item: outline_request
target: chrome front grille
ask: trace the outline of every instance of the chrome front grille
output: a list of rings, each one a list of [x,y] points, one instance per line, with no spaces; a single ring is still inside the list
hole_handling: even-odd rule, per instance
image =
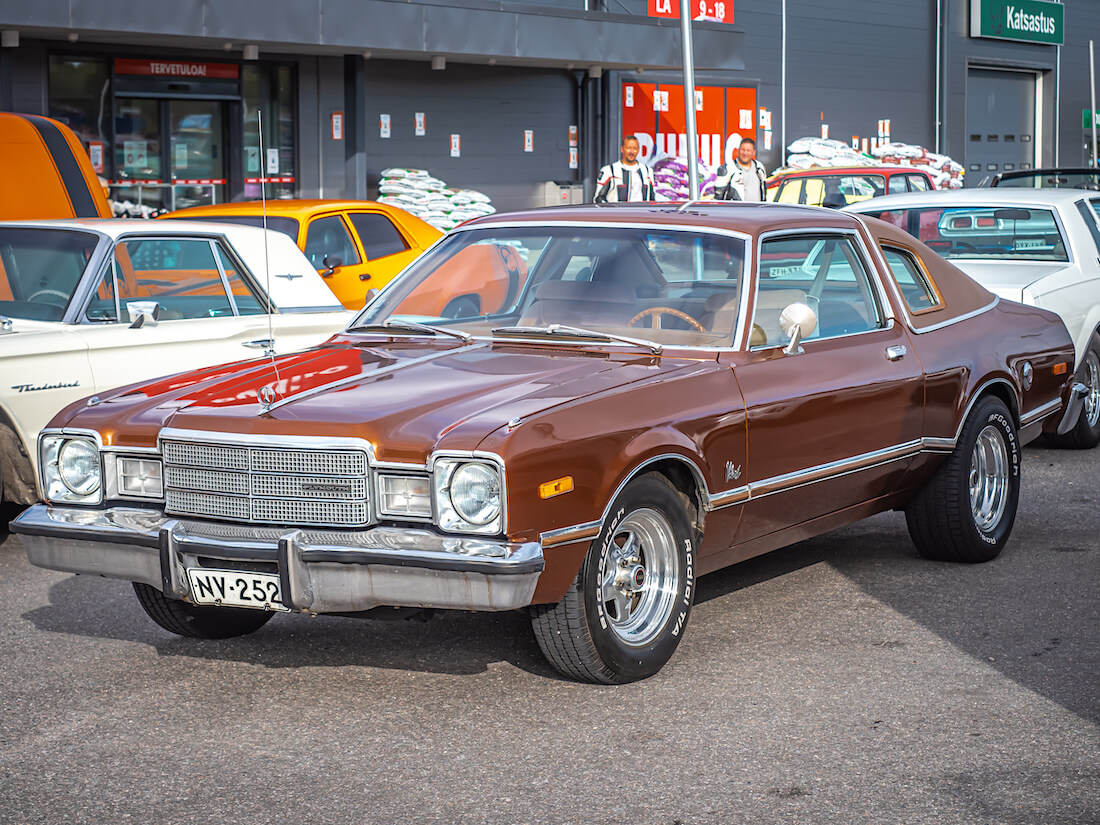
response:
[[[166,509],[169,514],[255,523],[349,527],[367,525],[370,521],[368,466],[366,453],[353,449],[324,450],[213,444],[165,439],[161,444],[165,463]]]

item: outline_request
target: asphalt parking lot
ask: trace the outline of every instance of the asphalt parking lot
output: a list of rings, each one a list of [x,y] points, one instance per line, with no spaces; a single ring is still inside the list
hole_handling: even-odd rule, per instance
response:
[[[961,566],[916,559],[901,514],[884,515],[703,578],[685,642],[666,669],[646,682],[602,688],[564,681],[543,661],[523,614],[439,614],[428,623],[280,616],[251,637],[221,642],[174,638],[145,618],[127,583],[32,569],[16,535],[0,539],[0,823],[248,823],[270,821],[333,823],[889,823],[1096,824],[1100,820],[1100,454],[1026,449],[1020,514],[1008,549],[991,565]]]

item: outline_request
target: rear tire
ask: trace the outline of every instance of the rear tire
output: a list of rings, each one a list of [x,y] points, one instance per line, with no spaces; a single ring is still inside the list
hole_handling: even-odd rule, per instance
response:
[[[908,529],[920,555],[930,559],[974,563],[992,560],[1001,552],[1010,535],[1017,509],[1020,487],[1020,450],[1015,423],[1005,404],[995,397],[987,396],[977,403],[967,419],[954,450],[905,508]]]
[[[651,472],[630,482],[611,508],[609,519],[592,545],[570,590],[558,604],[531,607],[531,620],[536,639],[549,662],[564,675],[582,681],[615,685],[653,676],[672,656],[683,634],[694,597],[695,533],[690,505],[664,476]]]
[[[165,597],[161,591],[146,584],[134,582],[133,587],[139,602],[149,617],[163,629],[180,636],[202,639],[225,639],[250,634],[265,625],[274,614],[270,612],[250,609],[196,605]]]
[[[1075,380],[1085,384],[1087,391],[1078,419],[1074,427],[1062,435],[1048,434],[1045,440],[1048,445],[1062,448],[1077,449],[1091,449],[1100,443],[1100,335],[1094,333],[1091,338],[1080,368],[1075,376]]]

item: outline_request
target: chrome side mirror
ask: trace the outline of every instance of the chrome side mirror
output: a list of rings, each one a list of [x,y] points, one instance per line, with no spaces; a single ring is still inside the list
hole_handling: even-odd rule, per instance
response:
[[[783,352],[787,355],[802,354],[804,351],[800,344],[801,340],[813,333],[817,325],[817,315],[809,305],[799,302],[791,304],[784,308],[780,315],[779,322],[781,330],[789,339],[789,343]]]
[[[133,301],[125,303],[130,321],[130,328],[140,328],[145,325],[154,326],[158,322],[161,312],[161,305],[156,301]]]

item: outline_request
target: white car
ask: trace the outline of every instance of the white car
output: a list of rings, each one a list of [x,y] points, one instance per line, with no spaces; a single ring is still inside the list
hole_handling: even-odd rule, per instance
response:
[[[318,344],[343,328],[351,317],[291,239],[278,232],[243,226],[177,221],[80,220],[0,222],[0,477],[5,502],[30,503],[37,499],[36,436],[56,412],[75,400],[122,385],[195,368],[294,351]]]
[[[1075,344],[1075,380],[1083,385],[1081,411],[1074,427],[1050,440],[1063,446],[1090,448],[1100,442],[1100,193],[1084,189],[1024,189],[1008,187],[915,193],[881,197],[845,209],[885,220],[911,233],[999,297],[1055,311],[1063,320]]]

